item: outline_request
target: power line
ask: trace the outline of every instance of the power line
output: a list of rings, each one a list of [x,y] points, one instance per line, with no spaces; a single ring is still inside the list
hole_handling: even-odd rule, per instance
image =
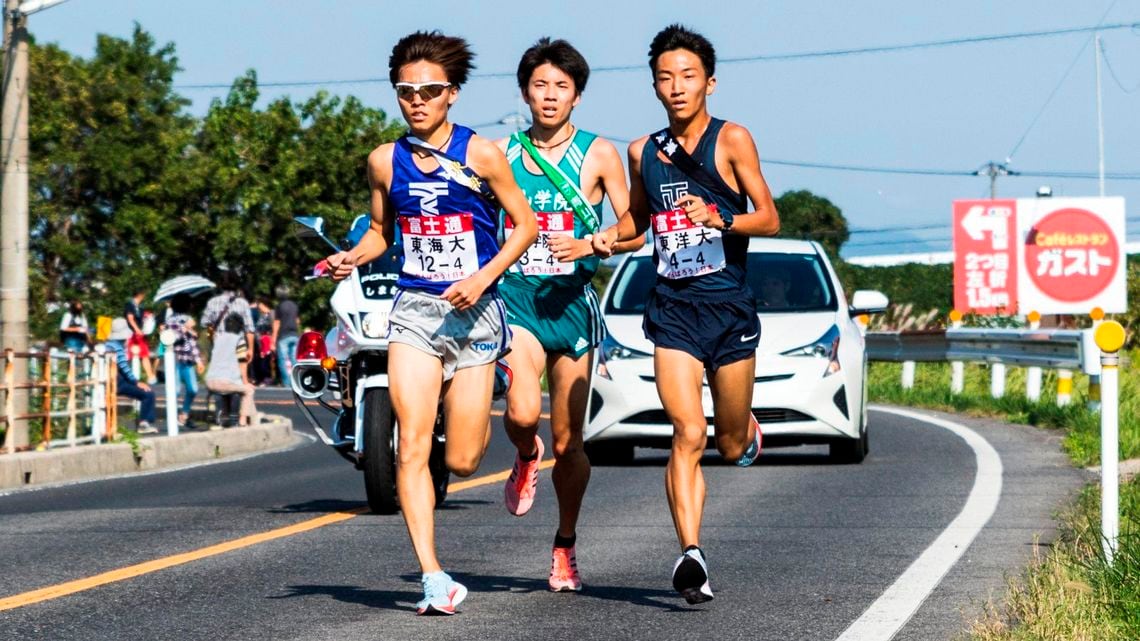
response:
[[[1033,118],[1028,126],[1007,156],[1006,163],[1010,162],[1016,153],[1065,82],[1085,51],[1093,40],[1097,31],[1101,30],[1101,25],[1118,0],[1113,0],[1098,21],[1097,26],[1089,30],[1092,34],[1084,42],[1060,79]]]
[[[1107,51],[1102,40],[1101,52],[1102,58],[1105,62],[1111,76],[1120,89],[1125,93],[1130,94],[1140,89],[1140,81],[1130,89],[1127,89],[1117,74],[1108,56]]]
[[[774,54],[760,54],[718,59],[720,65],[760,62],[779,62],[870,54],[891,53],[923,49],[1049,37],[1101,31],[1139,28],[1140,21],[1114,24],[979,36],[901,44]],[[258,86],[279,88],[330,85],[373,84],[391,82],[387,77],[370,77],[354,79],[258,82]],[[622,72],[647,69],[647,63],[601,66],[591,68],[592,73]],[[190,90],[229,89],[233,83],[204,83],[196,84],[174,85],[175,89]],[[503,71],[470,74],[472,78],[515,78],[516,71]]]

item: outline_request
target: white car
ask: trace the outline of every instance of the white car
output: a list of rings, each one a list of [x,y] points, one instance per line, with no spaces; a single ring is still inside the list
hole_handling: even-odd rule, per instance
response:
[[[855,319],[858,315],[883,311],[889,302],[881,292],[866,290],[856,291],[849,305],[833,267],[821,247],[815,242],[752,237],[749,247],[747,276],[757,300],[762,332],[757,351],[753,411],[763,429],[763,447],[827,443],[833,461],[860,463],[868,451],[865,378],[866,360],[863,335]],[[655,384],[651,342],[643,335],[642,322],[646,298],[656,279],[651,243],[623,260],[603,295],[603,312],[609,335],[598,350],[584,434],[586,451],[594,463],[621,464],[632,460],[635,446],[670,448],[673,429],[664,411]],[[713,435],[711,394],[706,381],[701,392],[710,440]]]

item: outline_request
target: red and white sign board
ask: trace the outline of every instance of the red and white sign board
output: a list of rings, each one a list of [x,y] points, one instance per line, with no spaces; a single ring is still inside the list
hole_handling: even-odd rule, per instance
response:
[[[1093,307],[1100,307],[1107,313],[1126,312],[1125,204],[1123,197],[1109,198],[1064,198],[1020,199],[1018,203],[1018,230],[1021,271],[1019,305],[1023,311],[1036,310],[1042,313],[1088,314]]]
[[[969,310],[978,314],[1013,314],[1018,301],[1017,278],[1017,238],[1016,215],[1017,200],[1006,200],[963,200],[953,202],[954,292],[954,308],[960,310]]]
[[[955,201],[953,210],[954,266],[954,304],[956,309],[981,314],[1015,314],[1035,310],[1044,314],[1070,313],[1087,314],[1096,306],[1109,313],[1125,312],[1127,308],[1124,246],[1125,230],[1125,206],[1123,197],[1108,198],[1035,198],[1011,200],[973,200]]]

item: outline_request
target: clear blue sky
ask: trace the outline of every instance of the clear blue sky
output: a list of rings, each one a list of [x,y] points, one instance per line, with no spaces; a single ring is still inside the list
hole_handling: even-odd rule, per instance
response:
[[[631,139],[664,125],[663,113],[652,92],[645,54],[654,32],[677,20],[709,36],[721,58],[865,47],[1095,25],[1111,6],[1104,23],[1140,22],[1140,0],[1034,1],[927,3],[892,1],[847,3],[806,0],[775,2],[513,2],[423,2],[252,0],[72,0],[30,18],[30,30],[39,42],[55,42],[77,55],[90,56],[97,32],[127,37],[137,21],[161,43],[174,42],[181,65],[180,85],[227,83],[251,67],[263,82],[385,78],[387,57],[396,39],[412,30],[433,28],[468,38],[477,52],[478,73],[513,72],[521,52],[542,34],[567,38],[581,50],[593,67],[638,64],[638,70],[594,73],[574,118],[578,125],[616,139]],[[1003,161],[1028,130],[1010,165],[1014,170],[1097,172],[1094,58],[1091,43],[1034,126],[1029,126],[1090,35],[1068,35],[906,51],[787,61],[744,62],[717,66],[718,88],[710,103],[712,113],[750,128],[764,159],[830,164],[970,171],[989,161]],[[807,188],[841,206],[853,229],[946,224],[945,228],[898,234],[862,233],[851,236],[845,255],[949,249],[951,200],[987,196],[987,178],[877,174],[768,165],[763,170],[774,193]],[[1102,64],[1107,171],[1140,175],[1140,28],[1103,34],[1108,57],[1127,94]],[[514,74],[505,78],[474,78],[463,90],[452,117],[469,125],[495,122],[518,107]],[[1050,184],[1057,196],[1097,195],[1096,179],[1005,177],[998,180],[998,196],[1031,197],[1039,185]],[[398,118],[394,95],[386,82],[325,86],[331,93],[352,94]],[[1140,236],[1140,180],[1108,180],[1107,194],[1127,197],[1131,240]],[[225,89],[182,89],[199,114]],[[266,88],[262,95],[305,98],[318,87]],[[509,131],[502,126],[481,128],[482,134],[496,138]]]

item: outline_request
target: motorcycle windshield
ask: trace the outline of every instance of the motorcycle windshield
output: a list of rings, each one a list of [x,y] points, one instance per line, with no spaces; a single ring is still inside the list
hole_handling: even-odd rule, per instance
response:
[[[400,246],[395,245],[374,261],[358,267],[359,275],[365,298],[372,300],[389,300],[393,298],[395,293],[395,287],[402,265],[403,250]]]

